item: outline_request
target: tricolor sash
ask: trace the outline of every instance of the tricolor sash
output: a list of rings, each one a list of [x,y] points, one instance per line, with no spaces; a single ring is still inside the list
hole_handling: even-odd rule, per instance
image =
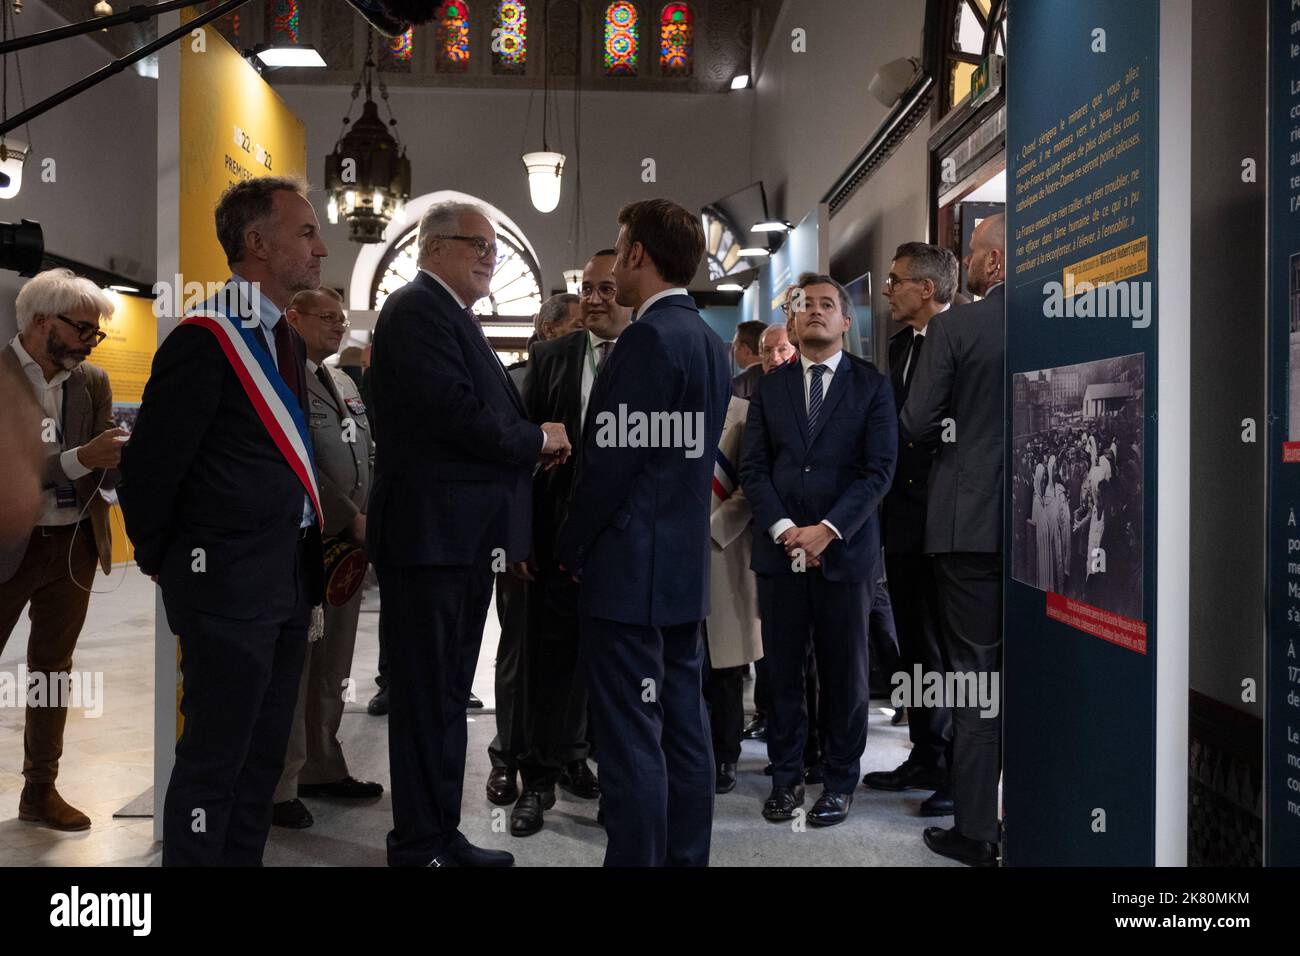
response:
[[[188,315],[179,324],[200,326],[212,332],[261,421],[278,449],[303,486],[315,511],[318,523],[323,527],[323,517],[314,470],[309,430],[297,397],[288,387],[269,354],[253,337],[254,331],[220,311],[208,310]]]
[[[739,483],[734,467],[719,448],[716,453],[715,464],[712,482],[713,493],[718,497],[719,501],[726,501],[731,495]]]

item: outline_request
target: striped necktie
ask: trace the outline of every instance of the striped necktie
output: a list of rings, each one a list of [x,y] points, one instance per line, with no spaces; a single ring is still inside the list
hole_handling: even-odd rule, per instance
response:
[[[818,364],[810,367],[811,378],[809,385],[808,418],[808,430],[810,439],[815,431],[818,416],[823,402],[823,374],[829,370],[825,364]]]

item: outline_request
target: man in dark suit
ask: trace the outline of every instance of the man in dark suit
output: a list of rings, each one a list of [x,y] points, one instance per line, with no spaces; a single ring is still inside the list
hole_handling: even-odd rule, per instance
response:
[[[890,382],[869,363],[843,351],[842,342],[852,320],[847,292],[830,276],[804,274],[793,291],[791,310],[799,339],[800,359],[764,376],[752,396],[740,479],[754,511],[754,569],[757,573],[764,648],[772,690],[767,739],[774,783],[762,815],[771,822],[791,819],[804,800],[804,745],[810,718],[803,684],[810,640],[815,652],[821,700],[824,790],[807,817],[812,825],[834,825],[847,818],[859,773],[859,758],[865,747],[869,702],[869,620],[880,563],[879,506],[893,475],[897,450],[897,423]]]
[[[86,616],[97,563],[109,574],[112,552],[108,505],[99,492],[114,485],[125,431],[113,426],[111,385],[105,371],[85,360],[105,335],[99,324],[113,315],[113,302],[92,282],[62,268],[41,272],[25,283],[16,300],[19,333],[0,352],[0,375],[15,382],[21,391],[11,399],[17,412],[39,407],[37,420],[26,420],[24,432],[5,436],[22,444],[29,439],[38,442],[40,470],[38,514],[10,543],[0,543],[0,653],[26,608],[31,622],[26,659],[30,677],[52,690],[68,679],[74,652]],[[67,695],[51,693],[46,701],[29,700],[25,711],[23,778],[18,810],[19,819],[66,832],[90,828],[91,818],[66,802],[55,787],[69,703]],[[5,513],[24,510],[11,497],[24,489],[6,485]]]
[[[282,177],[259,177],[233,185],[223,194],[216,211],[216,232],[233,272],[230,281],[204,309],[216,315],[189,317],[166,337],[155,357],[134,433],[123,454],[120,499],[139,568],[159,582],[169,625],[180,638],[184,725],[164,806],[164,865],[259,865],[272,818],[272,795],[283,767],[306,648],[310,610],[323,599],[320,512],[306,422],[305,348],[282,314],[296,290],[319,287],[320,259],[327,254],[304,184]]]
[[[583,460],[570,511],[556,543],[558,562],[581,580],[579,607],[582,648],[601,773],[602,805],[608,837],[605,865],[708,865],[715,778],[708,720],[702,692],[703,643],[699,623],[708,615],[710,498],[714,458],[730,396],[729,364],[723,342],[705,325],[686,289],[703,257],[704,239],[697,217],[672,201],[657,199],[628,204],[620,212],[613,276],[618,305],[637,309],[638,320],[622,332],[591,392],[584,429]]]
[[[747,320],[738,323],[732,342],[732,353],[741,372],[732,379],[732,394],[737,397],[748,400],[752,392],[755,383],[764,373],[764,365],[760,347],[760,339],[767,327],[766,323],[756,320]]]
[[[510,853],[476,848],[459,831],[467,734],[465,712],[490,600],[494,572],[527,558],[530,550],[530,481],[536,464],[566,459],[569,446],[562,423],[532,424],[527,420],[521,398],[483,332],[471,306],[488,293],[497,258],[496,231],[480,209],[464,203],[441,203],[426,211],[419,226],[419,274],[385,301],[374,334],[373,389],[385,440],[378,442],[366,545],[379,576],[382,625],[387,633],[390,662],[389,738],[394,824],[387,840],[389,865],[510,866]]]
[[[928,487],[925,551],[933,553],[947,665],[954,672],[1000,681],[1002,637],[1002,504],[1003,500],[1005,311],[1004,307],[1005,227],[1002,213],[983,220],[973,234],[967,264],[969,290],[983,299],[931,319],[918,369],[900,420],[904,440],[921,444],[939,441]],[[994,716],[984,716],[977,705],[953,708],[953,763],[951,769],[955,814],[954,828],[926,828],[923,839],[933,851],[972,865],[995,865],[998,851],[998,781],[1001,768],[1001,707]]]
[[[914,667],[919,664],[924,674],[946,673],[937,613],[938,603],[932,560],[925,551],[926,489],[937,442],[923,443],[901,440],[896,475],[882,508],[885,561],[900,651],[897,666],[914,685]],[[909,242],[898,247],[883,289],[894,320],[904,327],[889,340],[890,377],[897,409],[900,413],[915,378],[930,319],[948,309],[958,286],[958,263],[952,252],[926,243]],[[936,791],[919,808],[922,816],[950,815],[953,802],[947,780],[951,746],[951,709],[945,706],[925,706],[910,700],[905,703],[912,748],[906,760],[894,770],[867,773],[862,782],[874,789],[898,791],[916,788]]]
[[[587,762],[587,692],[579,658],[578,585],[555,564],[555,537],[572,507],[583,505],[572,500],[575,477],[582,467],[580,446],[569,461],[537,476],[534,485],[534,556],[528,571],[529,625],[525,643],[525,745],[520,762],[523,790],[511,814],[511,834],[524,837],[542,828],[542,812],[554,804],[556,783],[585,800],[599,797],[599,785]],[[630,325],[631,309],[618,304],[612,270],[616,257],[613,249],[598,251],[584,267],[579,305],[582,330],[535,344],[530,350],[524,398],[530,419],[536,422],[551,420],[563,422],[568,433],[581,435],[592,390],[620,335]]]

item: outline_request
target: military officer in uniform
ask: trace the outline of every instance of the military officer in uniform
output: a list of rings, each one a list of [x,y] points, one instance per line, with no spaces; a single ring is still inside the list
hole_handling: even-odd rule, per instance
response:
[[[358,555],[331,578],[327,572],[323,638],[309,645],[283,774],[275,795],[274,823],[295,829],[311,826],[313,817],[299,796],[365,800],[381,797],[383,786],[351,777],[337,735],[346,700],[356,699],[350,675],[362,592],[359,579],[365,572],[365,561]],[[351,377],[322,363],[339,348],[348,324],[339,293],[325,287],[297,292],[285,315],[306,343],[310,430],[321,501],[327,566],[333,554],[364,546],[367,503],[374,452],[365,406]],[[332,604],[350,584],[355,583],[355,592],[341,605]],[[342,580],[349,572],[359,577],[355,582]]]

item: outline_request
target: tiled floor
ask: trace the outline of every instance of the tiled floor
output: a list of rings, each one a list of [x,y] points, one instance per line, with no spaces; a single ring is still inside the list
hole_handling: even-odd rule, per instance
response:
[[[98,578],[96,588],[112,593],[95,594],[74,662],[76,671],[103,673],[103,714],[95,718],[74,709],[69,716],[59,780],[60,793],[92,817],[92,830],[75,834],[59,833],[16,820],[21,781],[23,709],[0,706],[0,865],[158,865],[161,847],[153,842],[151,819],[117,819],[111,815],[148,790],[152,783],[153,641],[153,585],[132,566]],[[758,814],[771,782],[760,772],[767,758],[762,744],[745,742],[737,790],[716,800],[712,853],[713,865],[955,865],[926,851],[919,836],[925,824],[951,825],[951,818],[925,821],[914,814],[925,793],[888,794],[858,789],[850,820],[828,831],[769,825]],[[493,660],[499,631],[492,611],[473,687],[489,711],[471,713],[462,829],[474,843],[512,850],[520,865],[598,865],[603,857],[604,834],[595,822],[595,805],[561,792],[542,832],[523,840],[508,836],[508,809],[491,806],[482,795],[489,767],[485,749],[494,732]],[[385,835],[392,821],[388,794],[376,802],[361,806],[306,800],[317,822],[304,831],[273,830],[265,858],[268,865],[385,865]],[[354,776],[388,783],[387,721],[366,714],[377,657],[377,613],[363,610],[353,670],[359,698],[347,707],[340,734]],[[863,769],[890,769],[906,758],[907,732],[874,710]],[[25,659],[28,626],[22,621],[0,657],[0,672],[14,674]]]

